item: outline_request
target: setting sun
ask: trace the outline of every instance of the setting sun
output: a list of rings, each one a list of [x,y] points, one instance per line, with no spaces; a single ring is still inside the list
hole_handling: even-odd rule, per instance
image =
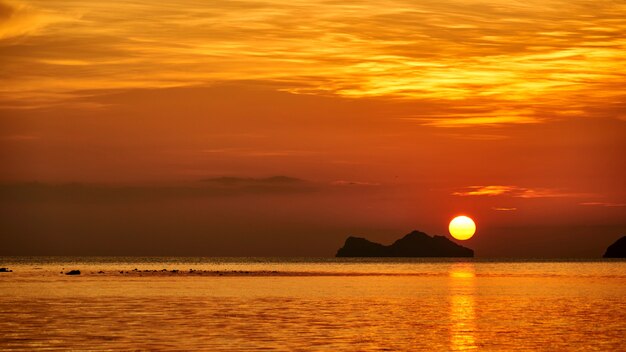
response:
[[[476,230],[476,226],[473,220],[466,216],[457,216],[450,222],[449,227],[449,231],[452,236],[453,237],[458,240],[466,240],[471,238],[474,234]]]

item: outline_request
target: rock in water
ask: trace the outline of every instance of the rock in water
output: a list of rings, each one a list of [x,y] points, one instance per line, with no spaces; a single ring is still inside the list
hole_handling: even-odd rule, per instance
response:
[[[80,270],[72,270],[68,272],[67,271],[66,275],[79,275],[81,274]]]
[[[0,272],[11,272],[13,271],[8,268],[3,268],[5,267],[1,268],[0,267]]]
[[[602,256],[605,258],[626,258],[626,236],[623,236],[608,247],[604,255]]]
[[[396,241],[392,245],[386,246],[373,242],[363,238],[349,236],[346,240],[344,246],[337,251],[336,257],[474,257],[473,250],[462,246],[455,243],[443,236],[430,236],[422,232],[414,231]]]
[[[378,243],[372,242],[364,238],[350,236],[346,240],[344,246],[337,251],[336,257],[389,257],[387,247]]]

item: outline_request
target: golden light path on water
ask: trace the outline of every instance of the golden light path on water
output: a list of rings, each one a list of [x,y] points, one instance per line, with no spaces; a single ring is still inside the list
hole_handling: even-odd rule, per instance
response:
[[[465,351],[477,349],[475,333],[476,328],[475,319],[475,273],[473,263],[458,263],[451,266],[450,273],[450,317],[451,321],[450,344],[451,351]]]
[[[566,1],[450,0],[434,2],[390,1],[342,1],[278,0],[209,2],[184,0],[173,3],[149,1],[113,1],[1,0],[0,6],[0,65],[6,69],[0,94],[4,106],[39,106],[112,89],[150,88],[211,84],[232,81],[254,81],[272,85],[281,90],[299,94],[329,94],[352,98],[377,97],[420,101],[427,105],[440,104],[448,109],[427,109],[404,118],[439,127],[535,123],[547,118],[615,115],[624,119],[622,102],[625,95],[622,59],[626,50],[626,1]]]

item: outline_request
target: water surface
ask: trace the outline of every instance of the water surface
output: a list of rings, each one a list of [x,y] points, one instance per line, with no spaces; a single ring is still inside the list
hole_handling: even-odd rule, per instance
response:
[[[14,271],[0,274],[0,350],[193,350],[221,351],[232,350],[334,350],[345,351],[392,350],[465,351],[469,350],[520,351],[590,350],[615,351],[622,349],[626,332],[626,261],[524,261],[387,259],[183,258],[76,258],[22,257],[1,259],[0,264]],[[81,276],[69,276],[62,274],[72,269],[81,269]]]

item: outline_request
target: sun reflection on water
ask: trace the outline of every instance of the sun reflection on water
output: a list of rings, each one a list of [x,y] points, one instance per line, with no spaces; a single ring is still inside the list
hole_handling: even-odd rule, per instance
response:
[[[455,351],[465,351],[477,349],[475,334],[475,273],[473,263],[457,263],[451,267],[449,276],[450,280],[450,350]]]

